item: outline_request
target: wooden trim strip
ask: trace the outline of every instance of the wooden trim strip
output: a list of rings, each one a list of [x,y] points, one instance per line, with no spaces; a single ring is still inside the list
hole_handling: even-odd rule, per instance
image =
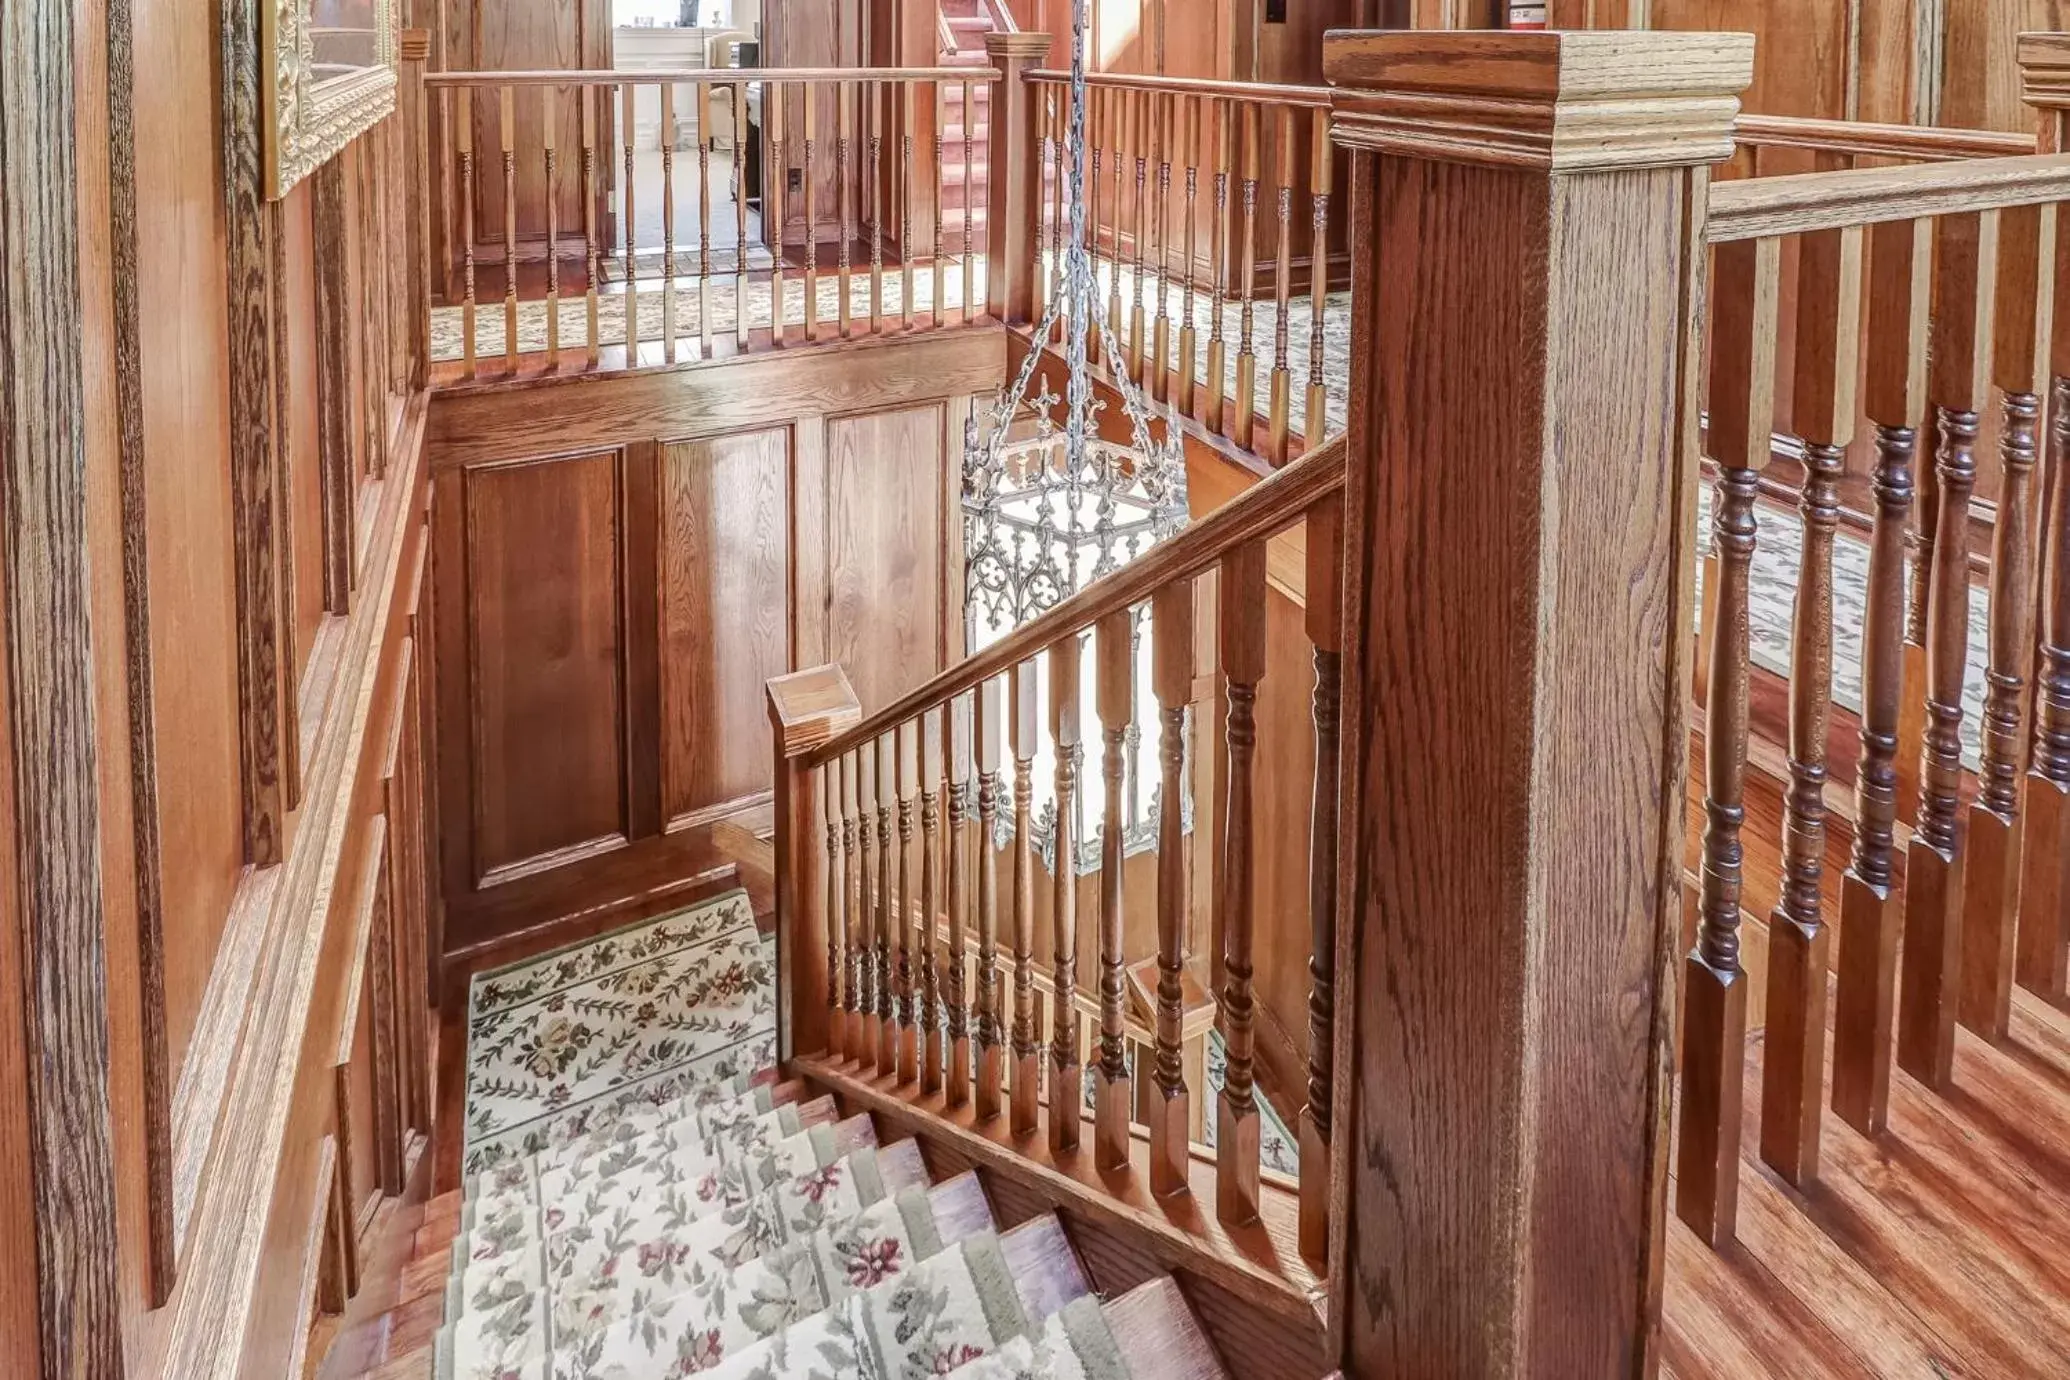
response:
[[[1735,122],[1734,135],[1740,145],[1802,148],[1860,155],[1940,161],[2033,155],[2037,142],[2031,134],[1750,114],[1742,113]]]
[[[1173,539],[1061,603],[1011,635],[960,662],[827,743],[813,754],[810,764],[820,766],[1038,654],[1066,636],[1086,630],[1107,615],[1140,604],[1164,586],[1216,565],[1227,552],[1293,523],[1312,505],[1343,487],[1346,443],[1342,433],[1272,474]]]
[[[739,81],[746,71],[748,81],[762,83],[811,82],[839,83],[944,81],[986,83],[1001,79],[997,69],[986,67],[737,68],[639,69],[636,84],[643,85]],[[628,80],[624,73],[609,69],[596,71],[556,70],[492,71],[457,71],[426,74],[425,83],[428,88],[493,87],[540,85],[559,87],[615,87]]]
[[[106,13],[110,241],[116,419],[122,538],[121,554],[131,801],[131,840],[138,963],[144,1154],[148,1219],[143,1292],[153,1308],[164,1305],[176,1280],[171,1113],[173,1092],[165,1007],[164,925],[155,738],[154,689],[148,572],[147,474],[142,392],[135,157],[133,16],[130,0],[109,0]]]
[[[2036,155],[1803,174],[1712,183],[1709,196],[1708,241],[1713,244],[1929,217],[2049,203],[2070,199],[2070,155]]]
[[[286,810],[282,786],[281,721],[274,460],[269,428],[271,368],[267,246],[258,82],[260,31],[256,0],[243,0],[225,10],[223,41],[223,177],[227,242],[229,445],[235,548],[240,744],[245,862],[261,868],[279,862],[285,851]]]
[[[5,827],[10,934],[0,944],[20,957],[0,1010],[21,1019],[0,1032],[10,1101],[4,1225],[33,1214],[34,1250],[15,1237],[4,1246],[7,1293],[33,1297],[0,1312],[11,1324],[33,1308],[36,1337],[5,1336],[4,1356],[43,1375],[118,1380],[124,1367],[119,1241],[109,1075],[105,931],[98,849],[98,775],[87,519],[87,447],[80,325],[74,75],[78,55],[67,7],[10,5],[0,17],[0,189],[0,487],[0,613],[4,613],[4,731],[0,731],[0,825]],[[32,1259],[28,1279],[11,1267]]]
[[[1089,86],[1230,98],[1282,106],[1330,108],[1337,95],[1336,89],[1329,87],[1179,77],[1151,74],[1087,73]],[[1069,84],[1069,72],[1053,69],[1038,69],[1028,73],[1026,79],[1033,83],[1060,85]]]
[[[347,238],[342,163],[334,158],[318,168],[311,178],[314,259],[317,363],[318,455],[322,534],[324,606],[327,612],[342,615],[349,612],[355,547],[352,493],[352,453],[349,415],[350,377],[346,266]]]

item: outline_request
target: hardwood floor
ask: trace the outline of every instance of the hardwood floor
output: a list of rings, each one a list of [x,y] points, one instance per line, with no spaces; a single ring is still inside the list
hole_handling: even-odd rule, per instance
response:
[[[414,1216],[415,1226],[405,1234],[399,1221],[390,1239],[396,1246],[391,1260],[378,1263],[378,1275],[363,1282],[363,1290],[375,1289],[382,1312],[367,1311],[359,1321],[350,1321],[337,1335],[317,1373],[320,1380],[427,1380],[432,1375],[436,1333],[442,1323],[451,1252],[461,1219],[461,1195],[457,1190],[404,1210]]]
[[[1663,1374],[1682,1378],[2052,1376],[2070,1374],[2070,1017],[2021,991],[2015,997],[2010,1038],[1999,1048],[1959,1030],[1953,1093],[1938,1096],[1901,1072],[1894,1074],[1889,1131],[1872,1142],[1829,1113],[1824,1120],[1822,1177],[1803,1192],[1791,1188],[1758,1160],[1757,1141],[1763,1035],[1750,1036],[1742,1141],[1743,1171],[1738,1241],[1715,1254],[1670,1214]]]

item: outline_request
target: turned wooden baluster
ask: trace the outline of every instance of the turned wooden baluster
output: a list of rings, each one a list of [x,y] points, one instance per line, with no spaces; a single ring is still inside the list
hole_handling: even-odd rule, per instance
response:
[[[882,143],[881,112],[883,88],[875,83],[865,83],[867,114],[866,164],[870,198],[870,334],[877,334],[883,331],[883,251]]]
[[[844,831],[848,818],[844,781],[846,758],[838,758],[826,764],[822,772],[828,865],[826,878],[827,990],[830,1008],[827,1049],[836,1056],[846,1047],[845,938],[847,888]]]
[[[1147,192],[1149,125],[1148,110],[1150,95],[1146,92],[1132,92],[1125,98],[1130,120],[1128,139],[1134,154],[1134,210],[1132,220],[1132,236],[1134,256],[1128,343],[1129,371],[1141,387],[1144,378],[1146,325],[1148,319],[1145,245],[1148,233],[1149,210]]]
[[[1158,943],[1155,1046],[1146,1111],[1150,1132],[1151,1191],[1162,1198],[1190,1190],[1191,1099],[1185,1079],[1183,967],[1187,925],[1191,910],[1190,871],[1182,804],[1186,758],[1185,721],[1192,694],[1194,610],[1192,581],[1183,579],[1158,591],[1152,602],[1152,686],[1159,705],[1158,890],[1157,895]]]
[[[1063,237],[1068,218],[1067,198],[1069,174],[1066,164],[1066,114],[1063,103],[1052,95],[1049,104],[1051,124],[1050,145],[1051,180],[1050,184],[1049,269],[1046,300],[1054,298],[1061,289],[1063,278]]]
[[[1275,467],[1286,463],[1290,420],[1290,329],[1293,168],[1295,152],[1294,108],[1281,106],[1278,113],[1280,136],[1276,173],[1277,177],[1274,353],[1269,385],[1268,441],[1267,457]]]
[[[1092,281],[1087,303],[1096,310],[1099,297],[1100,243],[1101,216],[1106,210],[1099,195],[1102,179],[1104,118],[1111,105],[1103,89],[1092,88],[1087,91],[1086,125],[1089,160],[1088,176],[1083,190],[1087,203],[1086,229]],[[1102,363],[1099,349],[1100,331],[1089,322],[1087,346],[1089,361],[1095,365]],[[1109,264],[1118,271],[1118,253],[1119,237],[1117,230],[1113,241],[1115,248]]]
[[[1177,99],[1160,94],[1152,96],[1156,131],[1157,169],[1155,203],[1152,222],[1156,309],[1148,371],[1148,387],[1155,401],[1163,402],[1167,396],[1172,327],[1168,286],[1170,271],[1170,232],[1169,215],[1172,175],[1172,149]]]
[[[1750,569],[1758,532],[1754,512],[1759,472],[1769,461],[1775,414],[1774,352],[1779,310],[1780,241],[1771,239],[1720,245],[1716,251],[1709,401],[1711,451],[1721,469],[1712,522],[1718,584],[1716,629],[1712,639],[1705,727],[1706,791],[1698,937],[1685,965],[1685,1025],[1677,1212],[1699,1237],[1715,1247],[1733,1238],[1738,1189],[1740,1115],[1745,1047],[1747,982],[1740,960],[1744,775],[1748,722]]]
[[[913,219],[915,165],[913,132],[917,116],[916,82],[903,81],[898,86],[902,110],[901,145],[899,261],[900,315],[902,329],[910,331],[913,325],[913,266],[916,256],[913,241]]]
[[[1790,783],[1784,800],[1783,873],[1777,906],[1771,917],[1760,1146],[1763,1159],[1788,1181],[1801,1187],[1817,1178],[1820,1144],[1830,938],[1823,923],[1826,757],[1833,656],[1833,547],[1840,514],[1838,485],[1854,432],[1859,354],[1863,231],[1853,228],[1810,234],[1801,238],[1793,427],[1806,446],[1800,506],[1804,530],[1793,623],[1789,723]]]
[[[1974,482],[1978,412],[1988,388],[1989,343],[1994,303],[1999,215],[1988,213],[1942,217],[1935,230],[1929,384],[1939,434],[1935,468],[1939,499],[1928,605],[1926,677],[1926,725],[1920,763],[1920,810],[1908,856],[1897,1044],[1898,1065],[1930,1087],[1945,1088],[1952,1075],[1963,905],[1963,853],[1957,825],[1963,771],[1960,732],[1968,634],[1968,513]]]
[[[676,205],[673,183],[674,156],[680,135],[674,113],[674,84],[664,82],[660,87],[660,119],[658,135],[662,179],[663,241],[662,270],[663,281],[662,352],[665,363],[676,361],[679,336],[677,266],[675,255]],[[709,224],[708,202],[700,208],[700,231]],[[705,163],[704,137],[699,133],[699,163]]]
[[[1107,281],[1107,327],[1119,340],[1128,324],[1122,315],[1122,212],[1128,203],[1124,189],[1126,182],[1126,150],[1128,146],[1128,91],[1110,91],[1107,95],[1107,141],[1114,150],[1114,202],[1106,210],[1114,240],[1106,259],[1115,270]],[[1107,367],[1118,372],[1129,365],[1121,360],[1107,360]]]
[[[455,134],[461,207],[462,298],[463,376],[470,380],[477,376],[475,213],[475,176],[473,144],[474,103],[471,90],[462,88],[459,119],[447,119]]]
[[[938,329],[946,324],[946,290],[942,183],[945,172],[946,95],[944,86],[938,82],[934,84],[934,124],[933,147],[935,175],[930,179],[932,206],[932,241],[931,324]]]
[[[1338,871],[1338,807],[1342,650],[1342,499],[1333,498],[1308,512],[1306,523],[1306,631],[1313,650],[1314,682],[1312,697],[1315,753],[1309,858],[1310,975],[1308,1085],[1300,1122],[1301,1179],[1298,1246],[1303,1255],[1318,1262],[1327,1255],[1330,1188],[1329,1152],[1334,1081],[1335,961]]]
[[[1226,103],[1214,98],[1208,105],[1214,150],[1213,207],[1210,257],[1211,263],[1210,337],[1207,351],[1205,424],[1211,432],[1222,433],[1225,426],[1225,389],[1226,346],[1224,326],[1229,228],[1229,186],[1232,156],[1231,146],[1233,126]]]
[[[2020,984],[2058,1006],[2065,1005],[2070,966],[2070,231],[2058,224],[2053,265],[2048,373],[2052,376],[2046,495],[2040,506],[2039,615],[2033,750],[2026,784],[2015,974]],[[2038,108],[2038,152],[2062,153],[2070,142],[2070,39],[2060,33],[2021,35],[2018,52],[2025,98]]]
[[[1254,102],[1242,104],[1241,263],[1239,282],[1241,302],[1231,438],[1244,450],[1253,449],[1255,412],[1255,329],[1256,219],[1260,156],[1260,110]]]
[[[1071,634],[1049,647],[1050,729],[1055,757],[1055,825],[1052,904],[1053,948],[1052,1014],[1053,1018],[1049,1112],[1050,1146],[1056,1152],[1078,1148],[1082,1115],[1082,1068],[1076,1009],[1076,819],[1079,745],[1081,740],[1080,672],[1082,652],[1078,634]]]
[[[1914,501],[1917,428],[1924,413],[1932,222],[1881,223],[1870,231],[1864,412],[1876,426],[1875,515],[1869,563],[1862,651],[1861,722],[1852,859],[1842,885],[1841,928],[1834,999],[1832,1106],[1837,1115],[1866,1136],[1881,1133],[1887,1122],[1898,942],[1904,916],[1896,878],[1897,767],[1904,656],[1906,529]]]
[[[586,363],[593,367],[599,362],[599,303],[598,292],[600,265],[596,220],[597,205],[595,127],[596,103],[590,90],[584,89],[580,94],[582,140],[581,161],[581,179],[585,272]]]
[[[962,184],[964,189],[961,220],[962,238],[961,264],[962,272],[961,294],[963,321],[970,322],[985,314],[985,305],[978,295],[975,276],[974,241],[973,154],[975,109],[972,83],[965,81],[961,87],[962,115]],[[998,175],[1005,176],[1006,170],[1002,168]]]
[[[864,983],[864,937],[866,930],[864,899],[869,893],[862,849],[867,837],[867,830],[858,827],[862,816],[861,762],[857,753],[851,752],[843,756],[843,844],[846,861],[844,872],[846,886],[844,952],[847,968],[844,987],[845,1039],[840,1052],[860,1062],[869,1047],[865,1031],[867,1010]]]
[[[853,232],[853,189],[851,179],[852,118],[850,84],[844,81],[835,85],[837,125],[836,153],[838,224],[837,228],[838,338],[847,339],[852,335],[852,270],[850,245]]]
[[[623,222],[623,257],[625,336],[625,359],[628,367],[636,367],[640,361],[640,330],[637,287],[636,198],[635,116],[636,86],[629,82],[620,87],[622,99],[621,136],[624,147],[621,192],[621,214]],[[672,193],[665,193],[669,208],[673,205]]]
[[[2043,537],[2042,631],[2033,755],[2027,783],[2027,833],[2024,843],[2017,971],[2019,983],[2057,1005],[2063,1004],[2070,965],[2070,339],[2070,305],[2059,300],[2056,311],[2057,342],[2053,348],[2049,482]],[[2058,264],[2058,292],[2070,285],[2070,271]]]
[[[772,343],[779,348],[786,343],[787,309],[784,273],[786,225],[785,195],[788,178],[785,132],[785,91],[776,83],[764,82],[762,86],[769,152],[763,183],[764,193],[763,222],[771,253],[770,288]]]
[[[948,706],[948,867],[947,871],[948,943],[943,962],[943,976],[946,987],[948,1051],[946,1106],[958,1108],[970,1100],[972,1067],[968,991],[967,944],[971,879],[971,843],[972,707],[968,697],[960,697]]]
[[[915,906],[916,877],[913,856],[915,802],[920,770],[920,723],[912,720],[896,729],[898,774],[897,843],[898,870],[896,934],[897,942],[895,983],[898,1030],[896,1076],[901,1085],[917,1080],[919,1057],[915,962],[920,949]]]
[[[879,896],[878,873],[880,862],[876,850],[877,787],[875,746],[858,748],[856,763],[858,775],[858,809],[859,887],[851,963],[856,972],[856,1002],[851,1055],[860,1065],[874,1065],[878,1041],[876,947]]]
[[[936,943],[940,896],[937,881],[940,874],[940,786],[944,778],[943,725],[938,711],[924,714],[921,725],[920,797],[921,811],[920,938],[920,994],[919,1021],[922,1033],[921,1092],[931,1094],[942,1088],[944,1063],[940,969]]]
[[[1039,743],[1039,696],[1036,664],[1031,659],[1013,668],[1011,684],[1011,744],[1015,767],[1013,798],[1013,918],[1014,1008],[1012,1029],[1011,1128],[1016,1135],[1032,1134],[1038,1127],[1041,1053],[1037,1017],[1034,972],[1034,918],[1037,863],[1032,834],[1033,766]]]
[[[803,85],[802,111],[803,127],[801,151],[804,206],[804,338],[808,344],[818,339],[819,309],[818,282],[819,253],[817,235],[817,176],[814,157],[818,136],[817,111],[817,84],[808,80]]]
[[[542,124],[543,163],[546,195],[547,303],[547,350],[549,366],[557,369],[560,363],[559,206],[558,158],[556,144],[560,88],[541,87],[543,115]]]
[[[2028,677],[2034,653],[2031,631],[2034,586],[2034,479],[2045,364],[2043,335],[2050,327],[2043,301],[2052,296],[2057,222],[2055,206],[2014,208],[2001,213],[1992,371],[2001,399],[1999,459],[2001,476],[1995,521],[1989,604],[1989,659],[1982,715],[1980,790],[1970,815],[1966,849],[1959,1020],[1995,1044],[2008,1034],[2017,934],[2022,856],[2021,783]]]
[[[977,1053],[976,1115],[981,1119],[996,1117],[1002,1109],[1003,1057],[1000,1014],[1001,990],[998,956],[998,853],[995,843],[999,818],[1005,717],[999,678],[983,681],[977,692],[978,867],[977,878],[977,994],[975,1041]]]
[[[710,118],[711,89],[707,84],[699,83],[693,86],[698,145],[699,219],[698,282],[699,358],[712,358],[711,295],[712,262],[711,251],[711,230],[712,226],[710,162],[715,140]]]
[[[1102,729],[1104,801],[1099,902],[1099,1056],[1095,1069],[1095,1159],[1101,1168],[1124,1168],[1129,1161],[1129,1125],[1133,1101],[1125,1048],[1125,929],[1124,902],[1126,742],[1133,715],[1132,617],[1125,609],[1100,620],[1096,631],[1096,701]]]
[[[1255,702],[1265,670],[1265,545],[1255,541],[1228,554],[1220,563],[1218,584],[1220,651],[1225,682],[1227,770],[1223,825],[1222,878],[1218,923],[1222,936],[1225,979],[1221,1006],[1226,1044],[1225,1083],[1217,1106],[1217,1211],[1223,1223],[1238,1224],[1255,1220],[1258,1212],[1261,1135],[1254,1085],[1253,929],[1255,920],[1253,810],[1253,765],[1256,741]]]
[[[734,294],[736,351],[744,352],[748,345],[750,326],[748,298],[749,278],[748,229],[744,166],[746,155],[744,142],[748,115],[746,86],[735,82],[730,88],[734,137],[731,158],[730,188],[735,207],[736,224]]]
[[[877,1025],[876,1070],[881,1075],[896,1075],[898,1032],[897,1023],[898,1005],[893,952],[893,932],[902,929],[895,886],[894,827],[896,792],[896,742],[888,735],[876,739],[876,779],[878,844],[877,865],[878,900],[875,909],[875,986]]]
[[[518,302],[517,291],[515,135],[514,128],[514,89],[505,85],[498,88],[499,140],[503,188],[503,213],[505,360],[506,370],[514,372],[516,367]]]
[[[1181,324],[1178,337],[1178,406],[1182,414],[1190,417],[1194,413],[1196,390],[1197,333],[1195,317],[1195,258],[1197,238],[1199,113],[1200,105],[1194,97],[1182,96],[1179,102],[1179,134],[1185,158],[1183,199],[1184,215]]]
[[[1327,395],[1325,383],[1325,326],[1328,285],[1328,222],[1333,164],[1330,137],[1330,111],[1318,108],[1313,114],[1311,139],[1313,143],[1310,280],[1311,312],[1307,387],[1303,417],[1304,448],[1319,446],[1327,433]]]

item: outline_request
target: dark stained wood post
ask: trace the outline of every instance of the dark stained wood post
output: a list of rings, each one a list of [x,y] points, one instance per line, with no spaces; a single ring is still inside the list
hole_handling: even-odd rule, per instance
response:
[[[1012,324],[1029,324],[1039,317],[1043,304],[1038,296],[1042,183],[1042,151],[1039,109],[1041,90],[1025,80],[1025,74],[1039,65],[1051,46],[1049,34],[1028,32],[995,32],[985,35],[986,54],[1001,76],[990,92],[987,215],[989,295],[1003,319]],[[966,108],[966,123],[973,118]]]
[[[839,874],[834,852],[839,834],[828,829],[826,815],[838,812],[824,810],[822,777],[832,779],[832,767],[812,766],[809,754],[861,720],[860,703],[839,665],[824,665],[768,681],[768,710],[775,746],[774,799],[780,1058],[834,1050],[833,1008],[839,997],[839,973],[833,966],[839,945],[830,946],[830,904],[838,895],[826,880]]]
[[[1348,33],[1325,40],[1325,72],[1340,88],[1334,138],[1353,151],[1354,324],[1347,490],[1340,913],[1348,938],[1339,972],[1339,1078],[1332,1155],[1344,1198],[1332,1214],[1331,1327],[1347,1375],[1637,1375],[1653,1364],[1661,1282],[1698,489],[1690,303],[1699,299],[1705,166],[1730,155],[1737,95],[1752,77],[1752,37],[1715,33]]]
[[[19,0],[0,16],[0,346],[0,637],[5,639],[0,681],[0,874],[6,877],[0,952],[0,1322],[0,1370],[10,1375],[115,1380],[123,1375],[122,1245],[118,1225],[111,1107],[106,917],[102,898],[93,637],[121,637],[121,630],[91,628],[92,580],[87,541],[89,472],[112,484],[118,457],[90,441],[83,390],[80,182],[97,174],[75,160],[75,64],[102,47],[73,26],[86,16],[55,0]],[[255,94],[246,83],[226,81],[240,97]],[[90,317],[103,330],[105,307]]]
[[[2070,300],[2070,230],[2059,225],[2056,243],[2055,298],[2046,368],[2052,380],[2049,479],[2042,501],[2041,582],[2039,594],[2041,660],[2035,705],[2033,754],[2026,782],[2027,821],[2023,841],[2016,965],[2018,983],[2058,1004],[2063,1003],[2070,964]],[[2022,34],[2018,50],[2026,100],[2039,110],[2039,150],[2058,153],[2070,147],[2070,34]]]

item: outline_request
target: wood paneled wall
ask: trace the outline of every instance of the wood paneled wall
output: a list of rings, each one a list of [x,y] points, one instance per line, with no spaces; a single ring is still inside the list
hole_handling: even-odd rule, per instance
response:
[[[1005,378],[1004,335],[988,330],[798,350],[705,368],[543,384],[441,391],[432,406],[439,769],[447,957],[530,943],[578,914],[586,919],[710,879],[727,865],[709,840],[713,824],[765,811],[772,783],[763,686],[772,675],[838,659],[870,708],[887,702],[962,655],[961,524],[956,498],[964,417]]]
[[[0,582],[8,638],[0,690],[0,867],[0,1052],[0,1374],[34,1376],[290,1374],[308,1331],[311,1279],[348,1152],[382,1165],[384,1194],[398,1192],[411,1135],[428,1131],[423,969],[428,907],[422,723],[398,735],[414,685],[410,582],[421,578],[424,527],[412,299],[423,278],[401,173],[418,158],[413,121],[389,119],[280,202],[263,200],[256,86],[260,14],[255,4],[89,2],[8,9],[0,309],[8,368],[0,369],[0,475],[13,532]],[[368,1127],[333,1116],[339,994],[355,983],[368,991]]]

